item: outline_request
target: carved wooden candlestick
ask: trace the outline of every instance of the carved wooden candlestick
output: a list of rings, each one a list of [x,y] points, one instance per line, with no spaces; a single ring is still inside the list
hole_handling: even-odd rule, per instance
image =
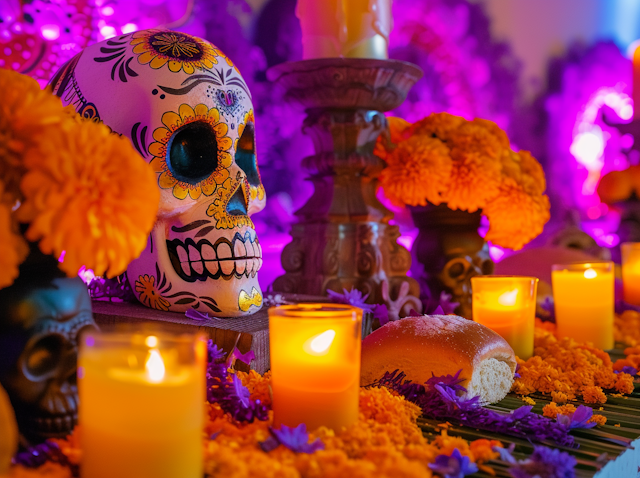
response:
[[[377,178],[385,163],[372,153],[377,139],[386,126],[385,112],[398,107],[404,100],[409,90],[423,74],[415,65],[401,61],[348,58],[327,58],[285,63],[268,70],[268,78],[284,86],[286,100],[298,103],[305,108],[307,116],[302,130],[312,138],[316,154],[302,159],[314,187],[314,194],[296,214],[298,221],[291,230],[292,240],[283,250],[282,263],[286,273],[274,281],[274,291],[324,295],[327,290],[340,291],[354,287],[369,296],[368,303],[386,303],[405,316],[411,308],[421,307],[418,301],[419,287],[416,281],[406,275],[411,263],[410,253],[396,241],[400,234],[397,226],[388,225],[393,214],[376,199]]]

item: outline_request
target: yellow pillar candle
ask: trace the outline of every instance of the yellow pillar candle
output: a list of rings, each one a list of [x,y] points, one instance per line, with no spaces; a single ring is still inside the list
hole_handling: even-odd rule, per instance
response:
[[[533,277],[501,276],[479,276],[471,278],[473,320],[489,328],[504,338],[513,349],[516,355],[525,360],[533,356],[534,342],[535,314],[537,286],[538,279]]]
[[[552,265],[552,282],[558,338],[570,337],[579,342],[591,342],[595,347],[603,349],[612,349],[614,344],[613,333],[614,301],[614,275],[612,262],[596,262],[580,264]]]
[[[79,422],[82,428],[81,438],[82,450],[81,474],[83,478],[139,478],[143,477],[164,478],[203,478],[202,438],[204,419],[206,349],[203,340],[189,336],[149,335],[118,333],[103,333],[83,336],[79,357]]]
[[[623,295],[624,301],[631,305],[640,306],[640,243],[624,243],[621,245],[622,261]]]
[[[389,35],[392,25],[391,4],[392,0],[298,0],[296,14],[300,21],[302,31],[303,59],[335,57],[351,57],[387,59]]]
[[[324,425],[337,431],[355,422],[358,418],[361,350],[361,332],[362,310],[347,305],[313,304],[301,304],[294,306],[282,306],[269,309],[270,353],[271,362],[274,421],[276,427],[282,425],[293,427],[305,422],[309,431]]]

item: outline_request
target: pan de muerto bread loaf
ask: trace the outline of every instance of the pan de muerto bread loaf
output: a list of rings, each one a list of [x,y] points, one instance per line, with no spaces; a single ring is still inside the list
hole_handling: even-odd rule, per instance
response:
[[[516,364],[515,354],[510,346],[502,337],[483,325],[454,315],[431,315],[433,316],[410,317],[388,323],[365,338],[362,345],[361,385],[368,385],[381,378],[385,372],[397,370],[404,372],[410,381],[423,384],[434,375],[455,374],[458,370],[462,370],[460,377],[469,397],[479,395],[482,403],[494,403],[505,397],[512,385]]]

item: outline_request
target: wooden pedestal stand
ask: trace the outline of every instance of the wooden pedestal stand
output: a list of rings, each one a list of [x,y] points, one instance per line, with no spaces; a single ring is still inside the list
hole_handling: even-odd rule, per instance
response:
[[[396,241],[400,234],[398,227],[389,225],[392,213],[376,199],[377,178],[385,164],[372,153],[376,140],[387,124],[383,112],[394,109],[404,101],[409,90],[422,75],[422,71],[414,65],[402,61],[346,58],[329,58],[285,63],[268,70],[269,79],[285,87],[285,99],[304,106],[307,115],[302,130],[312,138],[316,154],[303,159],[303,166],[309,173],[309,180],[314,184],[314,194],[296,214],[298,221],[291,230],[292,241],[283,251],[281,260],[286,273],[274,282],[275,291],[322,295],[328,290],[340,291],[354,287],[369,295],[368,303],[382,303],[384,299],[391,307],[406,315],[409,311],[402,308],[417,308],[415,297],[419,296],[419,283],[406,275],[411,263],[410,253]],[[398,301],[383,297],[383,284],[386,280],[389,287],[390,296]],[[400,294],[403,283],[408,283],[408,293]]]

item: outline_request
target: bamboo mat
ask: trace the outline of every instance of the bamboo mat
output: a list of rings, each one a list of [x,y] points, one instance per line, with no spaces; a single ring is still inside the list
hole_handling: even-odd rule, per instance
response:
[[[596,414],[604,415],[607,419],[606,425],[588,429],[574,429],[571,433],[580,447],[576,449],[561,447],[552,442],[535,443],[566,451],[576,458],[577,462],[575,470],[576,478],[589,478],[595,475],[612,460],[615,460],[632,448],[631,443],[640,438],[640,384],[636,384],[634,392],[623,397],[614,397],[607,393],[607,402],[603,405],[592,405],[580,400],[569,402],[576,406],[583,405],[590,405]],[[447,433],[451,436],[458,436],[470,441],[482,438],[500,440],[505,447],[515,444],[513,456],[517,459],[526,459],[533,451],[533,444],[523,439],[462,426],[453,425],[447,427]],[[509,412],[527,404],[514,394],[510,394],[502,401],[486,407],[498,411]],[[420,416],[418,423],[427,439],[433,439],[442,432],[441,422]],[[495,470],[497,478],[510,478],[508,463],[500,461],[492,461],[487,464]],[[542,415],[542,408],[553,401],[549,395],[533,394],[528,396],[537,402],[532,411]],[[624,357],[621,349],[610,351],[613,360]],[[632,464],[634,474],[628,476],[635,478],[640,470],[640,461]],[[471,476],[490,477],[487,473],[480,472]],[[616,478],[626,478],[627,475],[615,474]],[[634,444],[640,448],[640,442]]]

